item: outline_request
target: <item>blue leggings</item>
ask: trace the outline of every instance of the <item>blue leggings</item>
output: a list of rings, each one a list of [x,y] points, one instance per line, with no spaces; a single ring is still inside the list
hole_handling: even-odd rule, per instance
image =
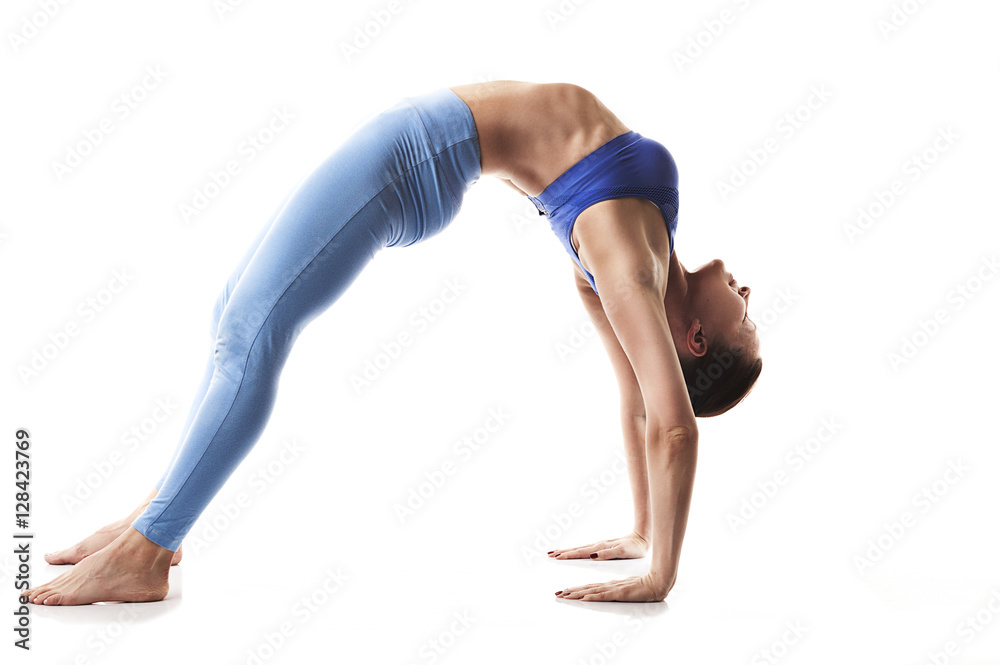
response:
[[[441,232],[456,216],[466,191],[481,175],[479,139],[471,111],[457,95],[445,88],[400,102],[368,121],[294,188],[256,238],[219,295],[213,313],[209,361],[169,468],[157,484],[158,494],[131,525],[156,544],[175,552],[202,512],[259,439],[272,412],[281,372],[294,342],[306,325],[335,302],[382,247],[414,244]]]

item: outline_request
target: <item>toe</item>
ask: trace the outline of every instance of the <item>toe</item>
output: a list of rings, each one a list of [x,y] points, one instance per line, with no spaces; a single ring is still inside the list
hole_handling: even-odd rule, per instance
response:
[[[46,600],[54,595],[56,592],[52,590],[49,590],[40,594],[35,598],[34,602],[38,604],[46,604]]]
[[[78,547],[73,547],[67,549],[61,550],[44,555],[46,562],[52,565],[74,564],[78,562],[82,557]]]
[[[67,550],[59,550],[45,555],[44,558],[48,564],[57,565],[71,563],[71,553]]]

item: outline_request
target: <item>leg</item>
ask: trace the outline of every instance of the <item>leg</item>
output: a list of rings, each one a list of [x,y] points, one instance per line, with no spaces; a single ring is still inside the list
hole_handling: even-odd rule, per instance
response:
[[[152,491],[133,512],[124,518],[108,524],[74,545],[68,548],[44,555],[46,562],[53,565],[68,564],[75,564],[91,554],[101,549],[121,535],[144,510],[149,503],[156,495],[178,454],[207,391],[214,372],[214,356],[215,342],[222,314],[241,276],[269,230],[295,191],[294,187],[278,207],[260,231],[228,279],[226,284],[216,301],[209,330],[210,342],[207,367],[204,371],[181,433],[180,440],[166,469]],[[178,564],[183,556],[179,547],[171,559],[172,566]]]
[[[164,482],[151,502],[129,527],[105,547],[80,561],[72,571],[24,593],[30,602],[46,604],[82,604],[108,600],[153,600],[165,598],[170,557],[205,506],[257,441],[272,410],[279,375],[293,342],[306,324],[336,300],[389,239],[392,228],[385,205],[361,203],[337,193],[352,190],[322,179],[299,191],[279,216],[244,271],[223,310],[213,348],[213,373],[203,399],[190,422],[188,432]],[[352,216],[345,220],[329,213],[339,205],[350,207]],[[131,565],[146,571],[138,578]]]
[[[226,284],[216,300],[213,310],[209,330],[209,346],[208,361],[190,408],[177,445],[165,471],[155,485],[156,490],[159,490],[167,476],[181,448],[199,408],[206,394],[215,369],[214,357],[216,340],[222,315],[231,296],[247,266],[276,220],[291,198],[297,188],[293,188],[273,213],[268,221],[262,228],[228,279]],[[144,509],[155,492],[140,506]],[[135,513],[129,523],[139,515]]]
[[[383,247],[414,244],[442,230],[457,213],[465,189],[480,176],[478,146],[471,112],[452,92],[446,90],[419,101],[443,105],[443,112],[401,104],[378,117],[352,137],[300,185],[249,262],[222,313],[214,350],[214,370],[205,396],[191,422],[187,435],[158,493],[130,527],[109,545],[82,561],[73,571],[24,594],[32,603],[81,604],[107,600],[154,600],[165,596],[169,558],[222,485],[260,437],[273,408],[280,374],[295,340],[307,324],[332,304]]]
[[[70,547],[43,555],[46,562],[53,565],[70,564],[76,564],[92,554],[100,550],[120,536],[143,511],[159,490],[153,489],[134,511],[124,518],[112,522],[100,528],[92,534]],[[182,549],[178,548],[171,558],[171,565],[177,565],[182,558]]]
[[[245,271],[222,315],[215,350],[215,368],[209,387],[181,449],[160,491],[133,526],[153,542],[174,551],[191,526],[259,438],[272,411],[280,375],[295,340],[307,324],[333,303],[384,245],[385,233],[379,232],[380,221],[358,214],[330,236],[329,225],[311,209],[322,211],[326,206],[300,206],[297,199],[285,211],[292,211],[288,218],[279,220]]]

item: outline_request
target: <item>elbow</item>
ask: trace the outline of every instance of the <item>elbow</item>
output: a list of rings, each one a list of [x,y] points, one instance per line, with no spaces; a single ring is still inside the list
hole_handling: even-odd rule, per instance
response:
[[[693,419],[689,422],[682,422],[678,419],[673,419],[669,422],[665,422],[661,419],[650,418],[647,424],[647,439],[657,441],[671,445],[686,445],[697,442],[698,436],[698,428],[696,423]]]
[[[690,456],[696,453],[698,440],[698,432],[696,425],[675,425],[654,427],[647,431],[647,451],[654,451],[666,455],[667,461]]]
[[[672,426],[662,429],[658,437],[663,444],[671,447],[678,446],[684,447],[696,444],[698,439],[698,431],[696,425],[678,425]]]

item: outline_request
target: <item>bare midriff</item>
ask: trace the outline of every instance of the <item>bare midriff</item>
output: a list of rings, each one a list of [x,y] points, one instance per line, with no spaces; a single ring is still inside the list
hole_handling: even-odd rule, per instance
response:
[[[482,174],[508,180],[527,195],[537,196],[551,183],[578,161],[611,139],[630,130],[596,96],[580,86],[566,83],[533,83],[514,81],[493,81],[481,83],[455,86],[449,88],[470,107],[479,137]]]

